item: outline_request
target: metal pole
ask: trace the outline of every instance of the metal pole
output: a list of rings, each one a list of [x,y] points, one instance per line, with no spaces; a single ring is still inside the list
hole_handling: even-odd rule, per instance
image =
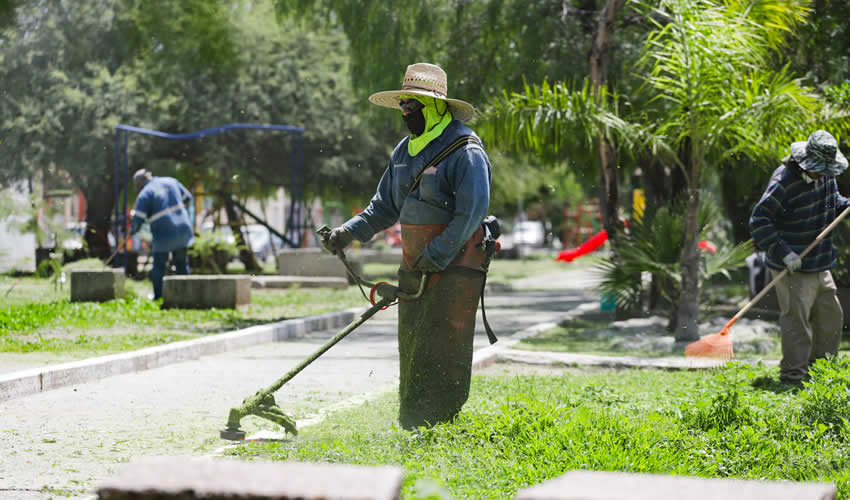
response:
[[[120,138],[121,130],[116,128],[115,135],[115,143],[114,148],[115,148],[114,191],[115,206],[114,209],[114,217],[113,232],[116,243],[119,239],[118,232],[118,228],[119,220],[118,216],[119,208],[118,204],[119,192],[119,176],[120,154]]]
[[[129,177],[128,154],[128,142],[129,132],[124,130],[124,142],[123,146],[124,152],[124,175],[123,179],[124,183],[124,193],[122,219],[122,235],[125,239],[128,233],[127,224],[127,213],[128,191]],[[121,257],[119,264],[127,268],[126,241],[122,245],[121,241],[115,242],[122,247],[119,254]]]

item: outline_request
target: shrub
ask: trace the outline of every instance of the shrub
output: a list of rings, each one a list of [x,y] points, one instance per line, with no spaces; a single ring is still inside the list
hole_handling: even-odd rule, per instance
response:
[[[210,232],[203,232],[196,236],[194,240],[194,244],[188,249],[188,252],[194,272],[206,272],[223,273],[226,269],[227,263],[239,252],[239,247],[233,242],[228,241],[225,236],[219,233],[214,231]]]
[[[680,202],[659,209],[653,213],[647,212],[641,221],[634,221],[628,230],[617,235],[618,243],[615,255],[605,259],[596,267],[601,276],[601,289],[604,294],[616,297],[617,305],[626,310],[638,309],[645,293],[642,275],[649,272],[659,292],[669,305],[669,319],[668,330],[675,328],[675,317],[678,307],[681,273],[679,267],[684,240],[686,211],[684,205]],[[729,277],[729,270],[743,266],[746,258],[752,253],[752,242],[748,241],[738,245],[720,244],[715,252],[702,251],[701,255],[699,279],[702,284],[717,273]],[[704,239],[719,217],[718,208],[709,200],[704,198],[699,208],[699,237]]]

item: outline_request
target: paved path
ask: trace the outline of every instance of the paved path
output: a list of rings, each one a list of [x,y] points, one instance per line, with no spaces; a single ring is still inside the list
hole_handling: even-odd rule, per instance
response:
[[[91,488],[101,479],[113,473],[117,465],[139,455],[204,455],[225,444],[217,435],[225,423],[228,410],[249,395],[271,383],[337,332],[333,330],[313,333],[285,342],[262,345],[142,372],[59,389],[0,403],[0,498],[44,499],[56,496],[91,497]],[[392,308],[375,316],[276,393],[277,403],[303,426],[307,417],[364,394],[393,390],[397,383],[396,308]],[[586,292],[588,275],[581,272],[565,272],[515,283],[525,289],[486,295],[487,316],[497,334],[506,340],[511,333],[557,319],[580,304],[595,300],[592,289]],[[252,417],[244,420],[244,428],[250,433],[272,426]],[[487,347],[487,340],[479,318],[475,349]]]

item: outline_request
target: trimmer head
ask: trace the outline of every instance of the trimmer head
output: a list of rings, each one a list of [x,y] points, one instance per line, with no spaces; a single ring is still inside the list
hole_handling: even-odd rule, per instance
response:
[[[291,434],[296,435],[297,431],[296,424],[294,420],[283,412],[276,404],[273,395],[266,391],[259,391],[257,394],[244,400],[242,406],[238,407],[232,408],[229,415],[226,428],[220,431],[220,438],[229,440],[240,441],[245,439],[246,433],[241,429],[240,424],[241,418],[250,415],[254,415],[278,424]]]
[[[227,428],[220,430],[220,437],[223,439],[235,441],[241,441],[245,439],[246,435],[245,431],[240,429],[234,430]]]

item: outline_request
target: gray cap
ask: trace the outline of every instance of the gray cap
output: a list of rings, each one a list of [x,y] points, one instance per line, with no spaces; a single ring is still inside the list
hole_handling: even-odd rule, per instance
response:
[[[140,190],[143,185],[150,179],[152,175],[151,172],[144,168],[141,168],[136,171],[133,176],[133,181],[135,186],[137,190]]]
[[[817,130],[810,135],[807,141],[793,142],[790,147],[792,156],[803,170],[808,172],[836,176],[844,172],[848,166],[848,161],[838,148],[837,140],[830,133],[823,130]]]

